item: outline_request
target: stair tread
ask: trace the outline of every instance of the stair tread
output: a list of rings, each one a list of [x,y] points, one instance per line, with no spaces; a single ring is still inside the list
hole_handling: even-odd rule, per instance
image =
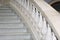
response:
[[[0,23],[20,23],[22,21],[18,20],[0,20]]]
[[[13,39],[11,40],[16,39],[14,40],[23,39],[30,39],[31,37],[28,33],[27,35],[23,35],[22,37],[22,35],[18,35],[10,36],[0,36],[0,40],[8,40]]]
[[[9,16],[10,15],[7,16],[1,15],[0,18],[4,19],[5,18],[10,18],[8,19],[12,18],[15,19],[13,18],[18,18],[18,16],[17,15],[11,16],[13,15]]]
[[[0,14],[2,11],[2,13],[6,13],[9,12],[7,13],[12,12],[14,11],[10,10],[6,10],[8,9],[4,10],[0,10]]]
[[[25,28],[0,28],[0,33],[10,33],[13,32],[11,33],[18,32],[27,32],[27,29]]]
[[[0,28],[23,28],[24,26],[24,24],[20,23],[16,23],[18,24],[0,24]]]
[[[7,6],[5,5],[1,6],[0,7],[1,8],[10,8],[10,6],[8,4]]]
[[[12,8],[4,7],[0,7],[0,10],[6,10],[7,8],[7,10]]]
[[[0,36],[0,40],[3,39],[1,40],[6,40],[9,39],[7,40],[13,39],[17,40],[18,39],[30,39],[31,37],[31,35],[29,34],[25,35],[27,34],[22,35],[18,34],[20,35],[9,35],[11,36],[7,35],[2,35]]]
[[[10,32],[12,33],[0,33],[0,36],[10,36],[21,35],[25,35],[29,34],[30,36],[30,33],[28,32],[12,32],[14,33]]]
[[[2,14],[3,16],[12,15],[17,15],[14,13],[0,13],[0,17]]]

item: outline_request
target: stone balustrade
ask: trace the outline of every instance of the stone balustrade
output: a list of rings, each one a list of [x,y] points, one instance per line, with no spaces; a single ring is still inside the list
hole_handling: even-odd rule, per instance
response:
[[[15,9],[18,13],[19,14],[21,14],[29,26],[29,27],[31,30],[35,38],[35,40],[60,40],[60,14],[54,9],[52,7],[42,0],[11,0],[10,3],[10,4],[14,10]]]

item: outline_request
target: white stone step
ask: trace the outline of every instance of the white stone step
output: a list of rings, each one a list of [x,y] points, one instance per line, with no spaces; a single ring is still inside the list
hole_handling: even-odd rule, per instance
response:
[[[25,27],[23,23],[19,23],[15,24],[0,24],[0,28],[21,28]]]
[[[0,36],[7,36],[18,35],[26,35],[31,33],[28,32],[13,32],[9,33],[0,33]]]
[[[14,16],[10,15],[12,16],[6,16],[2,15],[1,14],[0,19],[17,19],[19,17],[15,15]]]
[[[12,8],[4,7],[0,7],[0,11],[2,8],[3,10],[10,9]]]
[[[21,19],[16,18],[12,19],[14,18],[7,19],[9,18],[4,19],[6,18],[2,19],[4,18],[0,18],[0,21],[21,21]]]
[[[10,8],[10,6],[2,5],[4,6],[0,6],[0,8]]]
[[[31,40],[29,39],[0,39],[3,40]]]
[[[0,40],[27,40],[31,39],[31,35],[29,34],[20,34],[22,35],[18,34],[19,35],[9,35],[11,36],[7,35],[9,36],[3,35],[0,36]]]
[[[0,13],[7,13],[14,12],[12,10],[0,10]]]
[[[1,6],[0,9],[0,40],[31,40],[31,35],[28,31],[26,26],[22,23],[20,18],[22,17],[18,17],[12,9],[8,6]]]
[[[22,21],[18,20],[0,20],[0,23],[20,23]]]
[[[10,15],[8,16],[13,15],[17,15],[14,13],[0,13],[0,17],[1,15],[5,16]]]
[[[10,33],[14,33],[23,32],[27,32],[27,29],[25,28],[0,28],[0,34],[1,34],[5,33],[3,34]]]

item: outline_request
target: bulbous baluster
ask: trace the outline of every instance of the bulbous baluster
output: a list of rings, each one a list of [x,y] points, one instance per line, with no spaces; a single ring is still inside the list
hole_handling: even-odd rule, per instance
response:
[[[21,4],[21,0],[19,0],[20,5]]]
[[[22,4],[22,0],[21,1],[21,6]]]
[[[45,39],[47,32],[47,27],[45,17],[43,20],[42,32],[43,38],[41,39],[45,40]]]
[[[26,7],[26,2],[27,1],[23,0],[23,6]]]
[[[42,25],[42,16],[40,12],[39,21],[39,25],[38,23],[40,35],[39,38],[40,36],[40,40],[42,39],[42,33],[41,35]]]
[[[44,17],[43,22],[42,33],[44,36],[47,32],[47,27],[45,18]]]
[[[25,0],[22,0],[22,4],[24,7],[24,3],[23,5],[24,1]]]
[[[28,0],[26,0],[26,10],[27,8]]]
[[[52,31],[52,38],[53,40],[57,40],[57,38],[56,38],[54,33]]]
[[[29,0],[26,0],[26,5],[28,11],[29,9]]]
[[[29,11],[32,12],[32,4],[33,3],[29,2]],[[31,14],[32,14],[32,13],[31,12]]]
[[[36,17],[36,9],[34,5],[34,20]]]
[[[30,6],[29,3],[31,1],[28,0],[28,10],[30,10],[29,7]]]
[[[24,3],[23,5],[24,1],[25,0],[22,0],[22,4],[24,7]]]
[[[45,40],[52,40],[52,36],[51,29],[48,23],[48,28],[46,38]]]
[[[38,24],[41,30],[42,26],[42,16],[40,12],[39,24]]]
[[[38,12],[36,8],[35,17],[35,21],[38,22]]]
[[[33,10],[32,17],[35,18],[35,7],[33,5]]]

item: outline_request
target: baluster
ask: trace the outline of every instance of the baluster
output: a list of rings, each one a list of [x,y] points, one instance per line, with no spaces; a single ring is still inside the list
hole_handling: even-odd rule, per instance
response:
[[[38,40],[41,40],[42,35],[41,34],[38,30],[37,32],[37,36]]]
[[[37,23],[36,19],[37,9],[38,8],[34,7],[34,11],[33,15],[34,13],[34,18]]]
[[[21,0],[21,4],[23,7],[23,0]]]
[[[23,7],[23,0],[21,0],[21,3]]]
[[[35,14],[35,7],[33,5],[32,10],[33,10],[32,17],[35,18],[34,16],[35,16],[34,12]]]
[[[52,31],[52,38],[53,40],[57,40],[57,38],[56,38],[54,33]]]
[[[23,5],[25,8],[25,3],[26,5],[25,0],[24,1]]]
[[[50,25],[48,23],[48,31],[47,29],[46,39],[44,40],[52,40],[52,35]]]
[[[29,10],[31,13],[32,6],[30,5],[32,5],[30,1],[29,2]]]
[[[38,14],[38,23],[39,25],[40,14],[39,10],[37,14]]]
[[[39,24],[38,24],[41,30],[42,26],[42,16],[40,12]]]
[[[24,0],[22,0],[22,4],[24,7]]]
[[[15,3],[17,7],[18,5],[18,0],[15,0]]]
[[[25,8],[26,4],[25,0],[23,0],[23,5]]]
[[[21,4],[21,0],[18,0],[19,4]]]
[[[27,0],[23,0],[25,1],[25,5],[24,3],[26,10],[27,8],[26,4],[27,6]]]
[[[26,0],[26,10],[27,8],[27,4],[28,0]]]
[[[26,0],[25,1],[25,9],[26,7]]]
[[[25,0],[23,0],[23,5],[25,8],[24,4],[25,6]]]
[[[21,4],[21,0],[19,0],[20,5]]]
[[[31,8],[32,8],[31,11],[33,14],[33,7],[34,7],[32,3]]]
[[[41,35],[42,25],[42,16],[40,12],[39,23],[38,25],[40,30],[39,29],[40,33],[41,37],[40,35],[41,38],[39,39],[42,39],[42,33]]]
[[[23,5],[23,0],[22,1],[22,7]]]
[[[41,34],[42,32],[43,38],[41,39],[45,40],[46,35],[47,31],[47,27],[46,20],[47,19],[43,18],[43,23],[42,30]]]
[[[17,0],[16,0],[14,1],[12,2],[17,5]]]
[[[36,7],[35,9],[35,14],[34,12],[35,16],[35,20],[36,22],[37,23],[38,18],[37,20],[38,12]]]
[[[31,1],[28,0],[28,10],[30,10],[29,7],[30,6],[29,3]]]
[[[43,22],[42,33],[44,36],[47,32],[47,27],[45,18],[44,17]]]
[[[38,17],[39,14],[37,8],[36,11],[35,17],[37,17],[35,19],[38,25],[39,21],[39,15]]]
[[[40,11],[38,11],[38,16],[40,19]]]
[[[36,20],[38,24],[38,10],[35,11],[37,11],[36,14]]]
[[[28,11],[29,8],[29,0],[26,0],[26,7]]]
[[[19,1],[22,6],[22,0]]]

